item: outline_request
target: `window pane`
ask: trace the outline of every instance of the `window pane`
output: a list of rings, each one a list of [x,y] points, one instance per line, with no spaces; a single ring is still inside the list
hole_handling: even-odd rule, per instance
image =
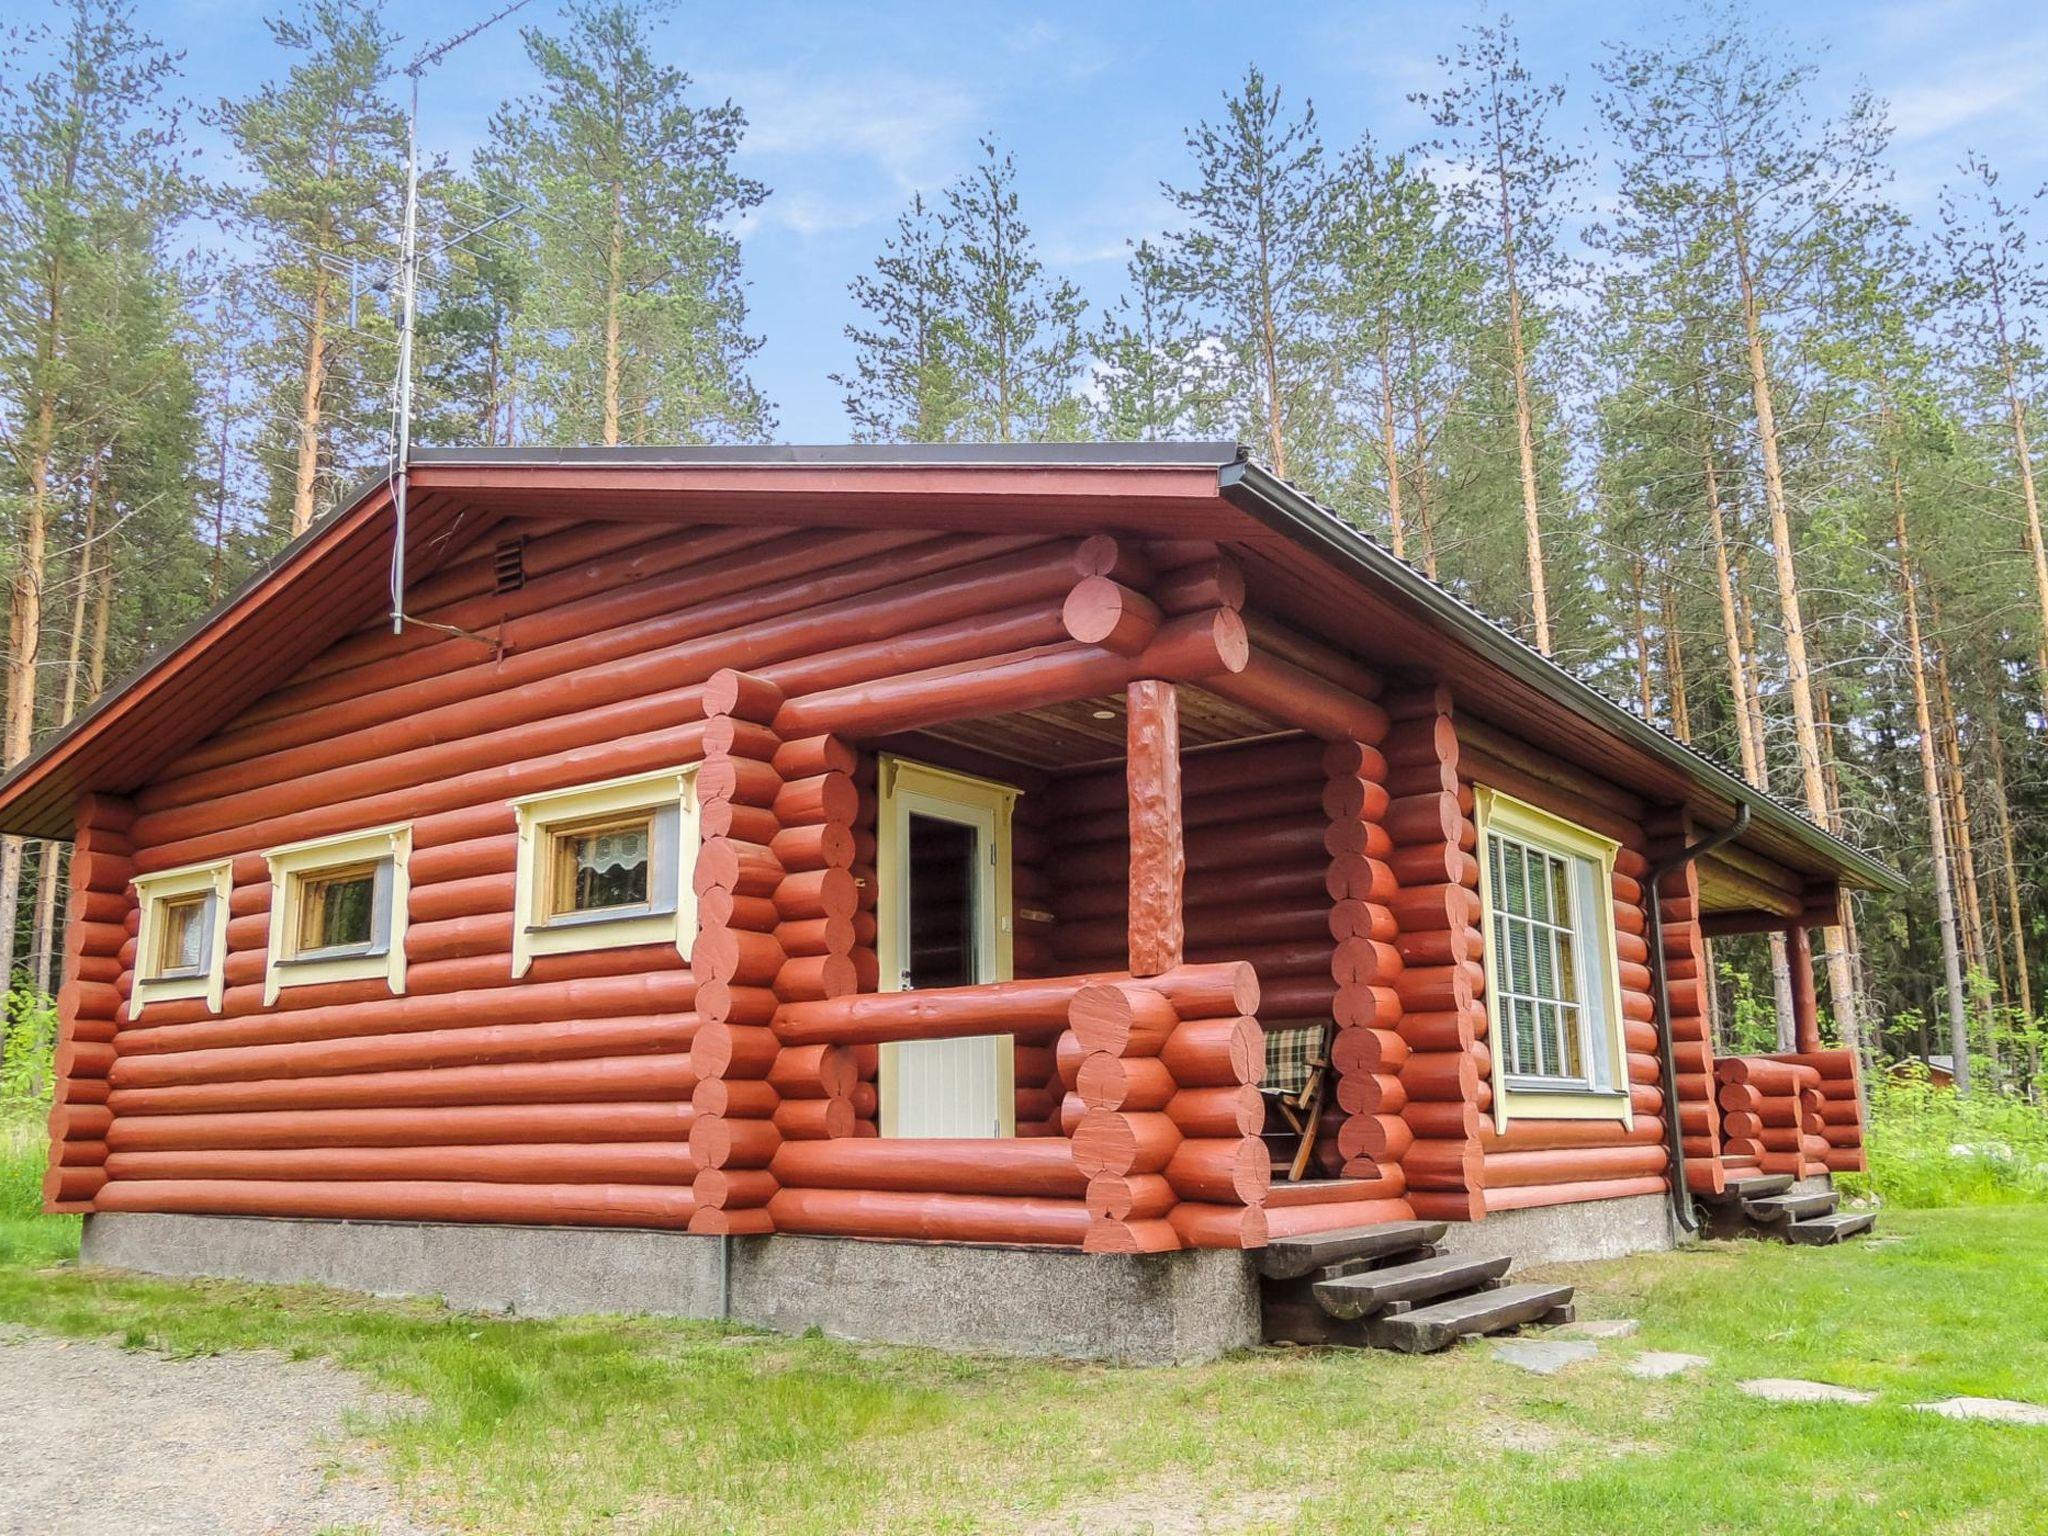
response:
[[[1534,995],[1544,998],[1555,998],[1559,996],[1556,985],[1556,957],[1555,946],[1559,935],[1547,930],[1537,935],[1534,946],[1535,978],[1531,990]]]
[[[1519,1074],[1534,1074],[1540,1072],[1535,1007],[1531,1002],[1517,999],[1513,1005],[1513,1046],[1511,1069]]]
[[[1571,922],[1572,906],[1569,889],[1571,866],[1567,860],[1551,859],[1550,866],[1552,920],[1562,925],[1567,925]]]
[[[1514,915],[1527,915],[1528,909],[1525,881],[1524,850],[1512,843],[1503,843],[1503,884],[1501,895],[1505,910]]]
[[[302,889],[297,952],[369,946],[374,937],[376,867],[372,866],[305,878]]]
[[[1578,980],[1575,937],[1570,932],[1561,932],[1556,935],[1558,951],[1558,990],[1552,995],[1565,1002],[1576,1003],[1581,1000]]]
[[[202,947],[206,898],[202,896],[166,902],[160,908],[162,931],[157,950],[157,974],[199,969],[204,963]]]
[[[1556,1043],[1553,1056],[1553,1071],[1556,1075],[1581,1080],[1585,1075],[1581,1048],[1579,1016],[1576,1009],[1552,1008],[1552,1014],[1556,1021],[1555,1030]]]
[[[650,862],[652,839],[652,817],[643,817],[630,821],[567,831],[556,835],[557,852],[554,914],[648,905],[650,898]]]

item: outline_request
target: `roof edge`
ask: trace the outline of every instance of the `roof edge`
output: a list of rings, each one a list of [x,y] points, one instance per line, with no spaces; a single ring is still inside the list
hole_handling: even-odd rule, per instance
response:
[[[1650,753],[1678,764],[1699,786],[1738,805],[1749,805],[1753,817],[1807,846],[1868,889],[1895,892],[1907,888],[1902,875],[1618,704],[1468,605],[1321,504],[1254,462],[1240,459],[1219,469],[1219,490],[1223,497],[1269,526],[1322,553],[1333,562],[1384,583],[1423,610],[1430,619],[1526,685]]]
[[[408,461],[412,467],[446,466],[717,467],[727,468],[980,466],[1039,467],[1182,467],[1218,469],[1245,459],[1246,449],[1233,439],[1121,443],[1083,442],[924,444],[802,444],[573,447],[447,447],[414,449]]]

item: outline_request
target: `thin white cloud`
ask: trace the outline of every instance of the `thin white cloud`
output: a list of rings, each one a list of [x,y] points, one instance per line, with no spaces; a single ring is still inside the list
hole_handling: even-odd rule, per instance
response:
[[[830,163],[850,158],[869,161],[900,191],[928,185],[945,173],[975,123],[978,103],[965,87],[953,83],[888,72],[833,78],[816,70],[727,73],[706,84],[730,97],[746,111],[749,124],[745,147],[751,154],[786,155]]]
[[[1912,145],[1967,129],[1990,118],[2017,116],[2030,120],[2040,116],[2044,91],[2048,91],[2048,36],[2038,36],[2012,48],[1955,59],[1939,74],[1890,91],[1890,115],[1898,143]]]

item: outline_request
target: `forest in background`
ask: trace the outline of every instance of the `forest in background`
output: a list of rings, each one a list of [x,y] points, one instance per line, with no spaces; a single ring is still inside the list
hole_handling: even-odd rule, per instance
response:
[[[839,386],[853,437],[870,442],[1239,437],[1256,456],[1587,681],[1906,872],[1905,894],[1861,899],[1823,946],[1830,1033],[1876,1060],[1954,1054],[1959,1080],[2038,1096],[2048,835],[2048,571],[2032,444],[2048,287],[2034,188],[2009,186],[1980,158],[1956,166],[1933,221],[1912,221],[1888,196],[1886,106],[1865,92],[1830,116],[1810,105],[1819,68],[1739,7],[1691,11],[1658,42],[1612,42],[1584,81],[1603,131],[1584,143],[1557,129],[1566,84],[1531,75],[1509,19],[1482,15],[1440,69],[1426,143],[1325,142],[1312,106],[1252,66],[1223,101],[1191,103],[1170,231],[1133,238],[1122,292],[1091,298],[1041,259],[1008,150],[987,138],[967,174],[911,199],[867,270],[847,275],[856,309]],[[179,57],[121,0],[59,0],[0,51],[0,530],[7,621],[0,758],[11,767],[390,460],[395,356],[392,292],[405,183],[405,51],[384,6],[311,0],[272,19],[275,69],[243,97],[197,104],[183,95]],[[740,225],[772,192],[737,169],[745,104],[702,99],[675,60],[688,42],[655,2],[575,0],[521,29],[535,88],[504,103],[470,164],[426,163],[417,444],[675,444],[770,441],[775,409],[756,386]],[[48,1033],[66,849],[8,837],[0,847],[0,974],[13,979],[9,1055],[23,1062]],[[1780,940],[1716,942],[1715,1027],[1733,1049],[1769,1047],[1790,1029]],[[217,131],[234,163],[202,167],[192,123]]]

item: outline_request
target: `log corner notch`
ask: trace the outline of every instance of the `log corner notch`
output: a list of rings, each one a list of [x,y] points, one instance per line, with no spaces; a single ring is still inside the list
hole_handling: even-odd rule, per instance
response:
[[[730,669],[715,673],[704,689],[704,753],[697,777],[700,846],[693,878],[698,928],[689,959],[697,987],[698,1029],[690,1047],[695,1076],[690,1144],[694,1174],[689,1231],[716,1235],[773,1231],[768,1205],[777,1185],[770,1166],[781,1141],[775,1118],[781,1099],[771,1080],[780,1052],[772,1024],[777,1005],[776,984],[786,965],[774,901],[787,873],[775,845],[784,842],[774,814],[785,783],[773,763],[781,743],[770,725],[783,699],[774,684]]]
[[[133,942],[137,914],[131,886],[134,848],[128,833],[137,812],[130,801],[101,793],[81,796],[76,808],[63,970],[66,980],[57,998],[58,1030],[48,1166],[43,1185],[44,1211],[51,1213],[85,1213],[94,1209],[94,1198],[106,1183],[109,1077],[116,1055],[115,1038],[123,1013],[118,983],[126,965],[122,955]]]
[[[1688,1191],[1700,1195],[1719,1195],[1726,1187],[1722,1132],[1714,1073],[1714,1053],[1706,1005],[1706,979],[1712,961],[1701,926],[1698,863],[1690,860],[1665,872],[1655,893],[1643,892],[1643,900],[1658,900],[1663,950],[1652,973],[1652,984],[1662,983],[1670,1026],[1675,1095]],[[1643,821],[1648,865],[1661,868],[1698,839],[1691,813],[1681,808],[1651,813]]]

